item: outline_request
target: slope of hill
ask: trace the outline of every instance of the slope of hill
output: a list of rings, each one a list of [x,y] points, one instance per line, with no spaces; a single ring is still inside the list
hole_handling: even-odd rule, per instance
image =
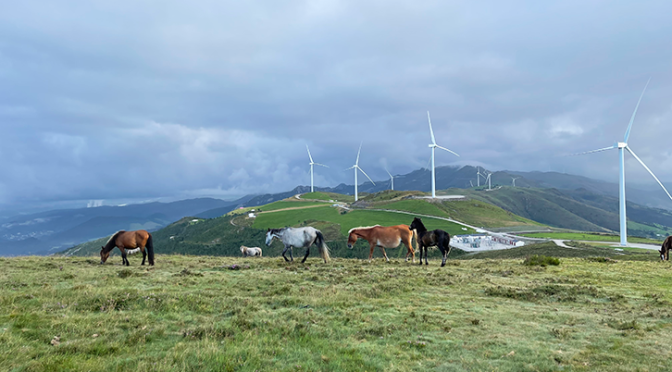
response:
[[[44,254],[58,247],[65,247],[91,239],[107,235],[121,229],[131,230],[141,228],[152,230],[162,227],[185,216],[197,214],[215,207],[229,211],[240,205],[240,201],[227,201],[209,198],[200,198],[167,203],[151,203],[122,206],[106,206],[94,208],[86,208],[66,210],[57,210],[22,216],[14,217],[0,227],[0,255],[27,254]],[[19,243],[27,238],[32,238],[26,243]],[[30,247],[26,251],[22,251],[21,247]]]

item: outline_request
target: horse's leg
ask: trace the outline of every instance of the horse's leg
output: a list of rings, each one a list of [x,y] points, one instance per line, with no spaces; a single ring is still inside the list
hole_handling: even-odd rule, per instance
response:
[[[407,263],[409,255],[412,255],[412,261],[414,264],[415,260],[415,254],[412,247],[412,241],[409,236],[409,238],[404,241],[403,243],[407,248],[406,261]]]
[[[290,245],[289,249],[290,261],[294,262],[293,261],[293,246]]]
[[[444,267],[446,262],[447,257],[449,252],[450,251],[442,247],[441,248],[441,252],[442,250],[443,257],[441,265],[441,267]]]
[[[370,243],[370,249],[369,262],[373,261],[372,260],[372,256],[376,245],[372,238],[372,241]]]
[[[122,248],[121,250],[122,254],[122,265],[130,266],[130,265],[127,259],[127,255],[125,249]]]
[[[385,252],[384,246],[381,245],[380,247],[387,262],[389,262],[389,259],[387,255],[386,254],[386,250]]]
[[[310,245],[306,248],[306,252],[305,255],[302,260],[301,263],[305,263],[306,260],[309,255],[310,249]]]
[[[423,248],[423,244],[421,242],[418,246],[420,255],[419,261],[419,265],[422,265]]]
[[[285,245],[285,249],[283,250],[282,255],[286,262],[290,262],[289,261],[285,255],[286,252],[288,251],[289,247],[288,245]],[[290,254],[291,256],[291,251]]]
[[[143,259],[141,265],[145,265],[145,262],[147,254],[144,247],[142,247],[140,248],[143,255]]]

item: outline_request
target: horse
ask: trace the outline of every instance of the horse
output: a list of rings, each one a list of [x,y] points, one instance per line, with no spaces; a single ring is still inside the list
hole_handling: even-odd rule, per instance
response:
[[[672,248],[672,236],[668,236],[665,240],[661,247],[659,251],[661,260],[663,261],[665,260],[669,260],[669,253]]]
[[[112,250],[117,246],[121,252],[122,258],[122,265],[130,266],[127,256],[126,249],[132,249],[139,248],[143,255],[143,260],[141,265],[145,265],[145,260],[149,255],[149,265],[154,266],[154,252],[152,238],[151,234],[144,230],[128,231],[121,230],[112,235],[104,246],[102,246],[100,252],[101,260],[100,264],[104,264],[108,258]]]
[[[402,243],[407,247],[406,262],[410,254],[412,257],[412,262],[415,263],[415,256],[412,241],[413,233],[407,225],[399,225],[387,227],[376,225],[371,227],[361,227],[350,229],[348,233],[347,247],[351,249],[358,239],[361,238],[369,242],[370,250],[369,261],[371,261],[374,249],[377,245],[380,247],[387,262],[389,262],[389,259],[385,252],[385,248],[396,248]]]
[[[262,249],[258,247],[251,247],[241,246],[240,249],[244,257],[252,256],[256,256],[261,257],[262,255]]]
[[[287,227],[279,229],[268,229],[266,236],[266,245],[270,246],[274,238],[279,239],[285,246],[282,255],[286,262],[290,262],[285,255],[288,249],[291,260],[293,262],[292,247],[306,247],[306,254],[301,262],[304,263],[309,255],[310,247],[314,244],[318,246],[321,256],[326,264],[330,258],[329,251],[323,235],[319,230],[309,226],[299,228]]]
[[[438,246],[442,253],[443,257],[441,267],[445,266],[446,261],[451,249],[450,244],[450,235],[445,231],[438,229],[431,231],[427,231],[427,230],[419,217],[415,217],[409,228],[416,231],[417,235],[418,248],[420,252],[420,265],[422,265],[423,248],[424,248],[425,260],[425,264],[428,265],[427,257],[428,253],[428,247],[433,246]]]
[[[140,248],[136,248],[134,249],[130,249],[126,251],[126,254],[129,255],[133,255],[139,252],[140,252],[141,249]]]

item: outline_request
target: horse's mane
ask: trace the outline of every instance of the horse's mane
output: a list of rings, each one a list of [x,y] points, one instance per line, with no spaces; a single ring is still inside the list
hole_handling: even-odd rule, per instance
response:
[[[367,226],[355,227],[349,230],[348,233],[349,234],[353,232],[354,230],[365,229],[370,229],[375,227],[379,227],[381,225],[374,225],[372,226]]]
[[[114,241],[118,235],[125,232],[125,230],[120,230],[116,232],[108,239],[108,240],[104,246],[104,250],[107,251],[108,251],[114,248]]]

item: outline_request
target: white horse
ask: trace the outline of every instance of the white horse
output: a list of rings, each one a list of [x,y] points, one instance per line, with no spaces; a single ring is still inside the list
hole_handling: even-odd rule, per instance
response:
[[[326,264],[330,258],[329,250],[325,242],[323,234],[318,230],[310,226],[308,227],[295,228],[289,227],[278,229],[268,229],[266,236],[266,245],[270,246],[274,237],[282,241],[285,247],[282,253],[283,258],[287,261],[289,261],[285,255],[286,251],[289,250],[290,258],[293,262],[292,247],[302,247],[306,248],[305,256],[301,262],[304,263],[309,255],[310,246],[314,244],[319,248],[322,258]]]
[[[241,246],[240,249],[244,257],[252,256],[256,256],[261,257],[262,255],[262,249],[258,247],[251,247]]]
[[[126,250],[126,254],[128,255],[132,255],[138,253],[140,250],[140,248],[136,248],[134,249],[130,249]]]

